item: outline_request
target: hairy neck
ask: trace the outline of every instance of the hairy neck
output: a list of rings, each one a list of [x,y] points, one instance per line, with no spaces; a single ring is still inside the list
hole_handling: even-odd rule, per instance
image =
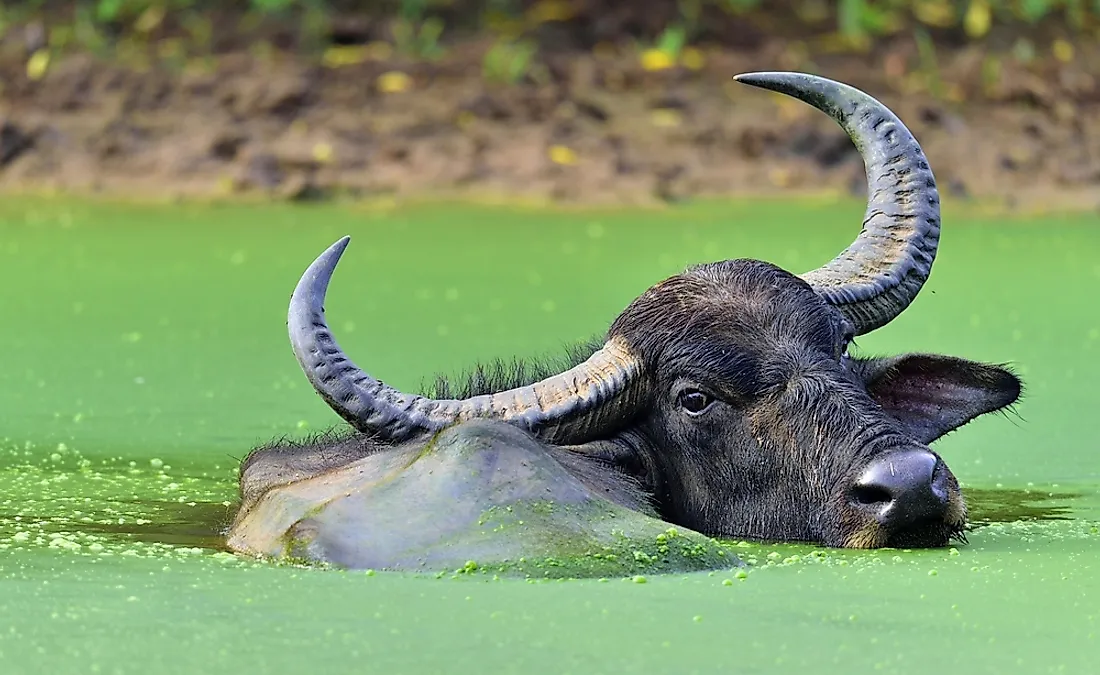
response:
[[[420,388],[422,394],[430,398],[441,399],[461,399],[508,390],[529,385],[574,367],[585,361],[602,346],[605,341],[603,337],[595,337],[567,347],[561,355],[529,359],[499,359],[475,365],[464,372],[452,377],[438,374],[432,382],[423,384]]]

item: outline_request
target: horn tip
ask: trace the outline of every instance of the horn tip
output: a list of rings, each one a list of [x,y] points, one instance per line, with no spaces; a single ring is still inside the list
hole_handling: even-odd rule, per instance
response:
[[[292,294],[288,312],[288,324],[292,329],[292,333],[305,331],[314,313],[319,312],[323,313],[323,306],[329,282],[337,264],[350,241],[350,236],[344,236],[330,246],[320,255],[313,262],[302,275]]]
[[[315,261],[315,265],[334,268],[336,264],[342,256],[350,242],[350,235],[345,235],[334,243]]]
[[[816,88],[825,85],[838,84],[833,81],[820,76],[808,73],[789,71],[757,71],[735,75],[733,79],[739,83],[783,93],[794,93],[795,91]]]
[[[767,74],[763,72],[749,72],[747,73],[741,73],[733,76],[733,80],[743,84],[754,86],[758,86],[759,77]]]
[[[733,76],[733,79],[740,82],[750,83],[762,76],[774,75],[775,73],[771,71],[754,71],[752,72],[747,72],[738,74]]]
[[[754,71],[737,74],[732,78],[739,82],[756,86],[761,84],[779,79],[789,79],[793,77],[805,77],[809,75],[791,71]]]

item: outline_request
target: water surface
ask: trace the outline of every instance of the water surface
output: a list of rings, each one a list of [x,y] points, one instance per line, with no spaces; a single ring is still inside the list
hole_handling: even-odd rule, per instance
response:
[[[1100,658],[1100,466],[1094,416],[1100,402],[1100,317],[1094,296],[1100,277],[1100,235],[1094,216],[992,219],[947,211],[940,254],[927,287],[903,317],[859,342],[861,352],[932,351],[1015,365],[1029,387],[1015,413],[983,418],[936,444],[968,491],[977,526],[966,546],[932,551],[846,552],[791,545],[737,544],[738,554],[755,564],[740,578],[732,572],[628,580],[537,582],[346,573],[243,560],[222,551],[219,530],[234,499],[236,462],[256,443],[327,428],[337,419],[309,387],[290,354],[285,329],[286,300],[304,266],[340,235],[353,241],[334,279],[326,310],[339,340],[357,362],[398,387],[413,389],[429,376],[502,355],[538,356],[602,331],[625,305],[648,286],[694,262],[756,256],[802,272],[833,257],[859,231],[860,203],[700,205],[662,212],[556,211],[430,206],[387,211],[350,207],[143,207],[63,202],[14,202],[0,207],[0,355],[0,668],[4,672],[282,672],[305,668],[365,672],[761,672],[809,667],[818,672],[877,669],[886,672],[1085,672]]]

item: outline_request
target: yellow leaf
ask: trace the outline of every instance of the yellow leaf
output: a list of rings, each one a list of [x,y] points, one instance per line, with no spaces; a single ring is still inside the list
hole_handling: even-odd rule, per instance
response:
[[[648,71],[657,71],[667,69],[673,66],[673,61],[669,54],[661,50],[655,49],[646,49],[641,56],[641,63],[643,68]]]
[[[681,64],[688,69],[697,71],[702,69],[705,65],[706,58],[699,49],[692,47],[685,47],[681,55]]]
[[[1074,48],[1071,43],[1063,39],[1060,38],[1055,40],[1052,46],[1052,51],[1054,55],[1059,61],[1068,62],[1072,60],[1074,56]]]
[[[914,4],[913,11],[917,18],[925,24],[940,27],[950,27],[954,22],[954,12],[950,4],[945,0],[923,0]]]
[[[164,19],[166,11],[164,5],[152,5],[143,12],[136,21],[134,25],[135,30],[142,33],[147,33],[152,31],[158,27]]]
[[[678,111],[665,108],[653,110],[651,117],[651,121],[655,126],[667,128],[672,127],[676,127],[681,124],[682,118]]]
[[[964,18],[964,27],[968,36],[972,38],[979,38],[985,35],[988,31],[991,24],[991,12],[987,0],[972,0]]]
[[[49,65],[51,57],[50,52],[44,48],[38,50],[32,54],[27,63],[26,70],[28,78],[32,80],[39,80],[45,75]]]
[[[577,163],[578,159],[576,153],[569,147],[561,145],[555,145],[550,147],[548,155],[551,161],[556,164],[563,165],[573,165]]]
[[[405,91],[411,86],[411,78],[405,73],[398,71],[390,71],[379,76],[377,80],[377,85],[380,91],[387,93],[397,93]]]
[[[313,146],[312,154],[317,163],[326,164],[332,161],[334,153],[332,145],[326,142],[319,142]]]
[[[348,65],[354,65],[364,62],[368,56],[367,48],[363,46],[330,46],[325,51],[322,57],[322,63],[327,67],[332,68],[336,68]]]

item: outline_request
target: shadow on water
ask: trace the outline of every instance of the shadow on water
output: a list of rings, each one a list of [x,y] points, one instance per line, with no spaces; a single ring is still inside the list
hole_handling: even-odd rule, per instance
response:
[[[1014,489],[976,489],[968,488],[963,490],[970,513],[971,524],[977,526],[999,523],[1026,521],[1042,521],[1073,520],[1073,506],[1067,502],[1082,497],[1080,493]]]
[[[144,512],[154,511],[155,515],[149,518],[152,522],[137,523],[128,521],[121,524],[82,524],[82,530],[110,536],[120,536],[128,540],[221,551],[228,551],[224,535],[237,505],[226,506],[221,503],[198,503],[193,506],[159,502],[154,505],[147,503],[140,504]],[[1078,493],[1017,489],[981,489],[969,488],[964,490],[971,515],[971,524],[975,526],[1022,521],[1065,521],[1074,519],[1073,507],[1069,502],[1082,496]]]
[[[180,547],[201,548],[219,551],[228,551],[224,536],[237,506],[226,506],[221,503],[197,503],[193,506],[170,503],[166,504],[158,502],[154,508],[148,503],[139,503],[148,510],[155,510],[156,515],[149,518],[150,522],[139,523],[128,521],[124,523],[98,524],[81,524],[82,531],[110,536],[120,536],[130,541],[165,544]]]

